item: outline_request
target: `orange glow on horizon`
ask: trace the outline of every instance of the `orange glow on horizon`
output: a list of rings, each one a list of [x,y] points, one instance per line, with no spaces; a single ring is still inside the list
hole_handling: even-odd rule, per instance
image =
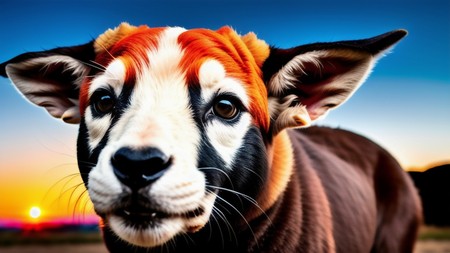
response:
[[[91,221],[95,214],[87,192],[76,167],[72,165],[62,165],[50,170],[37,168],[28,171],[25,176],[21,171],[27,170],[28,166],[24,167],[25,168],[16,166],[6,173],[0,170],[0,194],[3,198],[0,202],[0,220],[12,220],[26,223],[47,222],[62,219],[71,220],[74,222],[82,222],[87,216]],[[46,164],[42,168],[48,168]],[[33,211],[29,207],[34,207]],[[38,212],[39,207],[40,213]]]
[[[437,167],[443,165],[450,164],[450,160],[443,161],[439,162],[434,162],[429,164],[425,166],[417,167],[412,167],[407,169],[407,171],[412,171],[423,172],[431,168]]]

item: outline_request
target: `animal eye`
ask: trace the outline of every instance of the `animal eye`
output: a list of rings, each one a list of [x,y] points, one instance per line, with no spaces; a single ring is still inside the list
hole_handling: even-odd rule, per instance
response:
[[[218,99],[213,106],[213,112],[215,115],[220,117],[224,119],[232,119],[236,117],[238,115],[239,111],[236,105],[231,101],[227,99]]]
[[[94,93],[91,100],[92,104],[94,108],[95,112],[101,115],[109,113],[113,110],[116,102],[115,96],[110,91],[106,90],[99,90]]]

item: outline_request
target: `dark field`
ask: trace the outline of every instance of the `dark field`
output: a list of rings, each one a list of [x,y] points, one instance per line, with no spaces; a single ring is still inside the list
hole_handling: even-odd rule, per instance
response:
[[[52,232],[26,233],[18,231],[0,231],[0,252],[3,253],[88,253],[108,253],[103,245],[99,233],[96,231],[81,232],[77,231],[73,232],[68,231],[58,232]],[[422,227],[420,234],[420,239],[416,247],[415,253],[450,253],[450,228]]]

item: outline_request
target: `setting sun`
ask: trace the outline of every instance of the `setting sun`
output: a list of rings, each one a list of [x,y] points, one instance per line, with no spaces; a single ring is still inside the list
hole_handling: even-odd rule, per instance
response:
[[[41,209],[38,207],[32,207],[29,212],[30,217],[36,219],[40,217],[41,215]]]

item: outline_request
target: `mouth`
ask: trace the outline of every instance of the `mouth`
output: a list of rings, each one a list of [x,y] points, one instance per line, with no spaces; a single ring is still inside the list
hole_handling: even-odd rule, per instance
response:
[[[190,176],[188,181],[184,181],[177,177],[170,177],[171,171],[167,172],[166,179],[162,178],[150,187],[145,187],[135,191],[119,185],[112,190],[110,184],[104,180],[102,175],[95,170],[89,176],[89,193],[94,205],[95,212],[102,218],[105,226],[120,239],[133,245],[150,248],[162,245],[181,234],[199,232],[208,222],[214,205],[216,194],[205,191],[204,175],[197,171]]]
[[[111,213],[114,216],[119,217],[123,220],[124,224],[135,229],[139,230],[153,228],[160,226],[165,220],[174,219],[178,218],[191,219],[203,215],[205,211],[204,209],[200,207],[190,211],[183,213],[176,214],[172,213],[169,213],[146,207],[142,206],[130,206],[126,207],[120,208]]]
[[[124,221],[126,225],[132,227],[136,229],[143,229],[152,228],[160,225],[163,219],[173,218],[175,216],[170,214],[152,209],[148,209],[143,207],[135,207],[131,206],[131,207],[122,208],[115,211],[113,215],[120,217]]]

